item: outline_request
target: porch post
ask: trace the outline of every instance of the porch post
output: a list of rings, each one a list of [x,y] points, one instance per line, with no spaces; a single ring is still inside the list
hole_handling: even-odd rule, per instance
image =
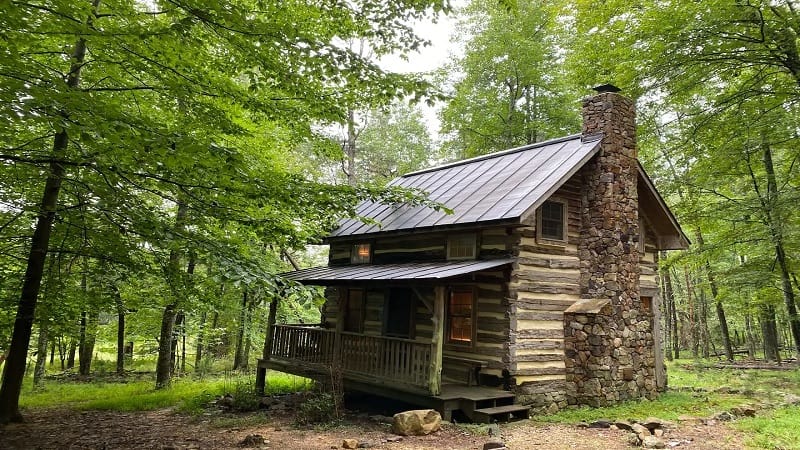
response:
[[[257,369],[255,385],[257,395],[264,395],[265,391],[267,370],[266,363],[271,358],[271,351],[274,334],[274,328],[276,317],[277,308],[279,300],[279,296],[275,295],[272,299],[269,309],[268,320],[263,351],[262,354],[262,358],[258,365]]]
[[[439,395],[441,391],[441,383],[442,361],[444,334],[444,318],[445,286],[436,286],[433,313],[432,317],[433,329],[431,348],[431,361],[429,369],[428,381],[429,385],[428,387],[429,391],[432,395]]]

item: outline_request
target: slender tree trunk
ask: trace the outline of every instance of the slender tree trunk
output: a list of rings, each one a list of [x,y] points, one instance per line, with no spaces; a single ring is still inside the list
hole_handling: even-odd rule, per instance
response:
[[[678,317],[677,310],[677,304],[673,289],[673,295],[670,303],[671,305],[671,312],[670,310],[671,317],[672,329],[671,333],[672,339],[672,347],[675,360],[680,358],[680,334]],[[672,276],[670,276],[670,280],[672,280]]]
[[[775,256],[780,272],[783,296],[789,319],[794,343],[794,354],[800,360],[800,319],[798,313],[784,246],[781,218],[777,216],[776,205],[779,195],[777,185],[777,179],[774,169],[771,148],[765,136],[762,140],[763,161],[767,178],[767,190],[766,195],[761,195],[757,189],[763,210],[764,217],[770,232],[771,238],[775,248]],[[754,185],[757,186],[756,177],[751,173]]]
[[[204,335],[205,327],[207,316],[207,312],[203,311],[200,316],[199,327],[196,343],[195,366],[195,373],[200,369],[203,356],[204,339]]]
[[[185,315],[183,311],[179,311],[176,316],[173,337],[171,344],[171,364],[172,374],[179,373],[180,359],[178,352],[179,337],[182,336],[185,318]]]
[[[39,333],[37,345],[37,356],[34,371],[33,380],[33,384],[36,388],[41,385],[45,372],[45,368],[47,359],[48,329],[47,325],[43,319],[39,326]]]
[[[244,344],[244,338],[246,325],[247,311],[248,290],[245,286],[243,290],[239,324],[238,323],[237,342],[235,350],[233,366],[233,370],[241,369]]]
[[[156,390],[170,386],[173,366],[172,361],[173,350],[174,328],[179,308],[177,302],[181,291],[180,266],[181,252],[174,248],[170,251],[166,277],[172,286],[171,294],[173,302],[165,306],[162,316],[162,321],[159,342],[159,349],[156,367]],[[188,212],[188,205],[179,201],[176,216],[175,229],[178,233],[182,232]]]
[[[356,173],[355,166],[356,146],[357,136],[355,126],[355,114],[353,109],[349,108],[347,112],[347,136],[345,144],[345,156],[347,160],[347,166],[345,172],[347,179],[348,185],[352,186],[356,186]]]
[[[709,358],[710,354],[710,332],[708,326],[708,304],[706,296],[706,290],[700,285],[700,292],[698,297],[699,311],[699,326],[701,349],[702,358]],[[695,284],[699,285],[700,283]]]
[[[694,359],[699,357],[699,335],[697,323],[697,317],[693,295],[693,288],[691,280],[690,280],[688,268],[684,268],[684,274],[686,285],[686,294],[688,309],[688,314],[691,342],[692,355]]]
[[[665,333],[664,340],[665,356],[667,360],[672,361],[673,359],[673,355],[671,343],[672,339],[672,308],[674,308],[674,296],[672,288],[672,283],[670,275],[669,268],[664,267],[661,274],[661,285],[663,293],[665,307],[664,316],[664,325]],[[666,258],[666,252],[662,252],[661,260]]]
[[[58,128],[55,135],[51,154],[53,158],[49,166],[47,178],[39,207],[37,220],[34,230],[20,297],[18,304],[11,341],[3,371],[2,384],[0,388],[0,424],[23,420],[19,410],[19,400],[25,369],[37,301],[42,279],[51,234],[56,212],[62,180],[66,170],[59,160],[63,157],[68,147],[69,137],[66,129]],[[80,83],[80,74],[85,61],[86,49],[86,40],[81,36],[75,43],[71,57],[71,63],[65,86],[70,90],[76,89]],[[92,11],[86,23],[90,26],[100,0],[93,0]],[[59,113],[64,119],[68,118],[68,112],[63,110]]]
[[[719,295],[718,287],[716,283],[714,272],[709,261],[706,257],[705,264],[705,268],[707,277],[715,305],[715,309],[720,328],[721,335],[727,360],[732,361],[734,360],[733,350],[730,339],[730,335],[728,325],[722,300]],[[700,229],[696,228],[696,236],[697,244],[702,248],[704,245],[704,239]]]
[[[125,345],[125,315],[126,311],[119,291],[116,286],[112,286],[112,290],[115,300],[118,318],[117,331],[117,344],[116,371],[117,375],[122,376],[124,375]]]
[[[58,350],[60,362],[61,372],[66,370],[65,362],[67,350],[65,342],[63,335],[59,335],[57,339],[58,345]]]
[[[219,318],[219,314],[216,310],[212,315],[212,319],[211,328],[213,330],[217,330]],[[207,338],[206,350],[204,351],[208,354],[212,354],[216,356],[217,352],[216,350],[216,346],[212,348],[212,344]]]
[[[56,340],[55,339],[51,339],[50,344],[50,353],[49,364],[51,368],[54,363],[55,359],[56,344]]]

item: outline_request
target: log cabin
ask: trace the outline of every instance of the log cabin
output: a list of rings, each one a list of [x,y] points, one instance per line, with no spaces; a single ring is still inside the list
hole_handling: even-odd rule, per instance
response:
[[[258,380],[262,387],[266,368],[313,377],[329,377],[332,369],[340,372],[346,389],[372,393],[438,409],[449,420],[455,410],[474,421],[488,421],[534,411],[553,412],[571,405],[605,405],[629,399],[656,396],[665,386],[665,372],[660,347],[657,260],[660,251],[686,248],[689,241],[637,158],[634,102],[607,84],[582,102],[583,128],[581,133],[406,174],[390,184],[425,191],[430,199],[453,210],[450,214],[427,207],[363,202],[356,212],[371,221],[345,220],[326,239],[330,246],[329,265],[286,273],[285,278],[327,288],[320,326],[271,324],[264,359],[259,362]]]

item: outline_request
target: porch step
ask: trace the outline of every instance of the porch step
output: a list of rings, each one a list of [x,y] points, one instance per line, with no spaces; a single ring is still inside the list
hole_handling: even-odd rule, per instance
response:
[[[477,422],[489,423],[494,419],[509,420],[512,416],[518,418],[527,419],[531,407],[515,404],[511,404],[509,405],[505,405],[478,409],[474,410],[473,415],[474,415],[473,420]]]

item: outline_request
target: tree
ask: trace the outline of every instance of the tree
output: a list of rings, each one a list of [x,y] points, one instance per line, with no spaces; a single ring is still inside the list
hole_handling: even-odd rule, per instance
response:
[[[441,113],[442,131],[451,157],[469,157],[562,136],[579,129],[576,104],[577,96],[569,89],[560,62],[563,52],[569,48],[569,39],[557,20],[557,10],[552,2],[517,1],[515,8],[509,9],[493,1],[475,0],[465,9],[456,39],[465,42],[464,57],[458,57],[443,69],[444,75],[452,85],[449,101]]]
[[[7,125],[0,132],[2,175],[30,179],[31,192],[3,191],[0,196],[22,200],[18,212],[30,224],[34,219],[22,211],[37,211],[0,396],[0,423],[19,419],[18,400],[35,310],[54,223],[58,215],[79,205],[62,203],[62,186],[79,185],[88,193],[84,206],[118,228],[158,246],[203,237],[203,229],[174,238],[169,220],[179,200],[185,198],[198,225],[211,218],[245,222],[264,232],[263,237],[291,247],[333,223],[336,211],[351,212],[358,197],[382,195],[377,190],[330,189],[286,171],[280,163],[281,148],[309,137],[311,120],[340,120],[345,113],[341,105],[355,95],[391,98],[401,95],[419,95],[426,87],[418,80],[387,73],[338,44],[340,38],[363,37],[371,39],[379,52],[408,51],[422,43],[405,24],[427,12],[447,9],[441,0],[310,4],[306,2],[275,3],[167,1],[150,3],[53,0],[40,3],[9,2],[0,6],[4,45],[0,55],[0,116]],[[393,191],[394,200],[414,200],[411,194]],[[282,129],[279,135],[258,135],[258,129]],[[39,201],[30,196],[38,183]],[[258,139],[258,150],[248,146]]]

